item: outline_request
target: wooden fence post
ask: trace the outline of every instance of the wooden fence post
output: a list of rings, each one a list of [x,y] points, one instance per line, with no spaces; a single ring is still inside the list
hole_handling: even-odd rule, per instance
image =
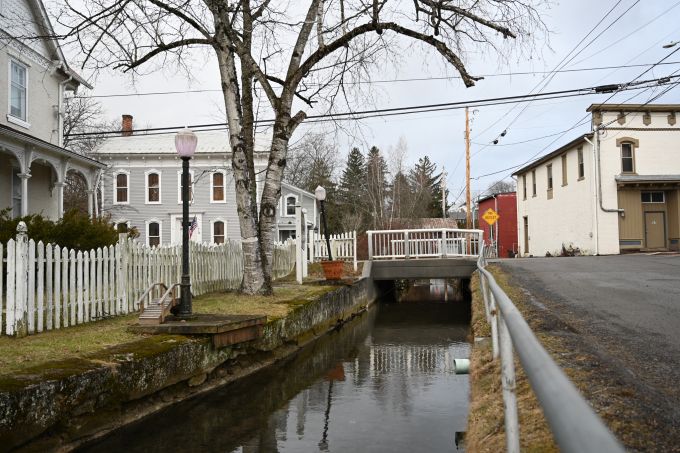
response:
[[[24,222],[20,221],[17,227],[16,242],[16,283],[15,294],[14,317],[14,332],[17,337],[22,337],[27,335],[27,304],[28,282],[28,247],[27,228]]]

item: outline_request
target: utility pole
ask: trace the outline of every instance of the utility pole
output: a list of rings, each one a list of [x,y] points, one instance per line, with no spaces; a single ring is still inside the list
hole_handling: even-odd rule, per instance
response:
[[[470,182],[470,139],[469,116],[469,110],[467,106],[465,109],[466,128],[465,132],[466,152],[466,220],[466,228],[472,228],[471,201]]]

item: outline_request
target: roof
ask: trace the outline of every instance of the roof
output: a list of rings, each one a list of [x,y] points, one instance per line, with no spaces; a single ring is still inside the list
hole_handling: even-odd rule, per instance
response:
[[[625,184],[644,183],[676,183],[680,182],[680,175],[667,175],[619,175],[615,176],[615,180],[619,183]]]
[[[680,104],[591,104],[587,109],[588,112],[597,111],[613,111],[618,112],[622,111],[631,112],[665,112],[680,111]]]
[[[119,136],[109,138],[94,152],[98,155],[125,154],[176,154],[174,139],[175,139],[175,132],[153,135],[141,135]],[[194,131],[198,138],[196,154],[220,154],[231,153],[231,149],[228,130],[201,131]],[[271,144],[271,135],[259,134],[255,140],[255,152],[268,152]]]
[[[528,164],[514,172],[513,176],[521,174],[542,164],[543,163],[548,161],[559,155],[563,152],[573,147],[582,142],[586,142],[585,138],[592,138],[593,134],[591,131],[591,133],[587,133],[580,136],[551,152]]]
[[[70,158],[101,168],[105,168],[107,165],[96,160],[70,150],[58,146],[25,133],[8,126],[0,124],[0,134],[5,135],[24,142],[29,143],[47,150],[62,154]]]
[[[500,192],[491,194],[483,197],[477,200],[479,201],[476,202],[480,203],[489,199],[505,195],[509,195],[516,196],[516,191],[512,191],[510,192]]]
[[[392,219],[390,229],[426,229],[449,228],[458,228],[457,220],[453,218],[409,218],[396,218]]]
[[[288,189],[288,190],[292,190],[298,192],[298,193],[306,195],[312,198],[316,199],[316,198],[315,194],[288,183],[281,181],[281,186]]]

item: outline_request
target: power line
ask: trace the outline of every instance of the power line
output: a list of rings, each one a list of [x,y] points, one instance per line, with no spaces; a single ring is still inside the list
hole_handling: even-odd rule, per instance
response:
[[[591,72],[596,71],[646,67],[653,66],[655,63],[639,63],[641,64],[619,65],[568,69],[564,69],[557,71],[536,71],[514,72],[487,74],[479,75],[484,78],[493,77],[500,77],[526,75],[532,75],[558,73]],[[220,92],[223,90],[215,89],[198,89],[194,90],[182,90],[160,91],[136,93],[114,93],[97,95],[79,96],[72,96],[67,98],[67,100],[74,99],[97,98],[141,97],[163,95],[188,94]],[[445,77],[433,77],[411,78],[376,80],[361,82],[343,82],[346,85],[392,83],[445,80],[461,79],[461,76],[447,76]],[[680,61],[662,63],[662,65],[673,65],[680,64]],[[307,84],[312,86],[321,84]]]
[[[651,79],[634,83],[630,82],[626,85],[614,84],[548,92],[463,101],[390,108],[322,114],[308,116],[305,122],[315,122],[345,120],[361,120],[374,117],[380,117],[409,114],[422,113],[444,110],[453,110],[468,107],[476,107],[502,104],[507,103],[530,102],[536,99],[554,99],[586,95],[601,94],[617,90],[643,89],[646,84],[668,84],[671,80],[667,77],[662,79]],[[166,126],[153,128],[137,129],[133,132],[143,132],[176,131],[184,126]],[[111,131],[89,132],[67,134],[71,137],[120,134],[120,130]],[[213,127],[225,128],[227,123],[207,123],[188,126],[198,130]],[[255,120],[254,124],[273,124],[274,119]]]

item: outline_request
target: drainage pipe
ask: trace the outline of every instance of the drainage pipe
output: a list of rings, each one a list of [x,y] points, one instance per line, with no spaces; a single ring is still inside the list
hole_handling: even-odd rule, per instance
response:
[[[454,368],[455,374],[469,374],[470,360],[468,359],[454,359]]]

